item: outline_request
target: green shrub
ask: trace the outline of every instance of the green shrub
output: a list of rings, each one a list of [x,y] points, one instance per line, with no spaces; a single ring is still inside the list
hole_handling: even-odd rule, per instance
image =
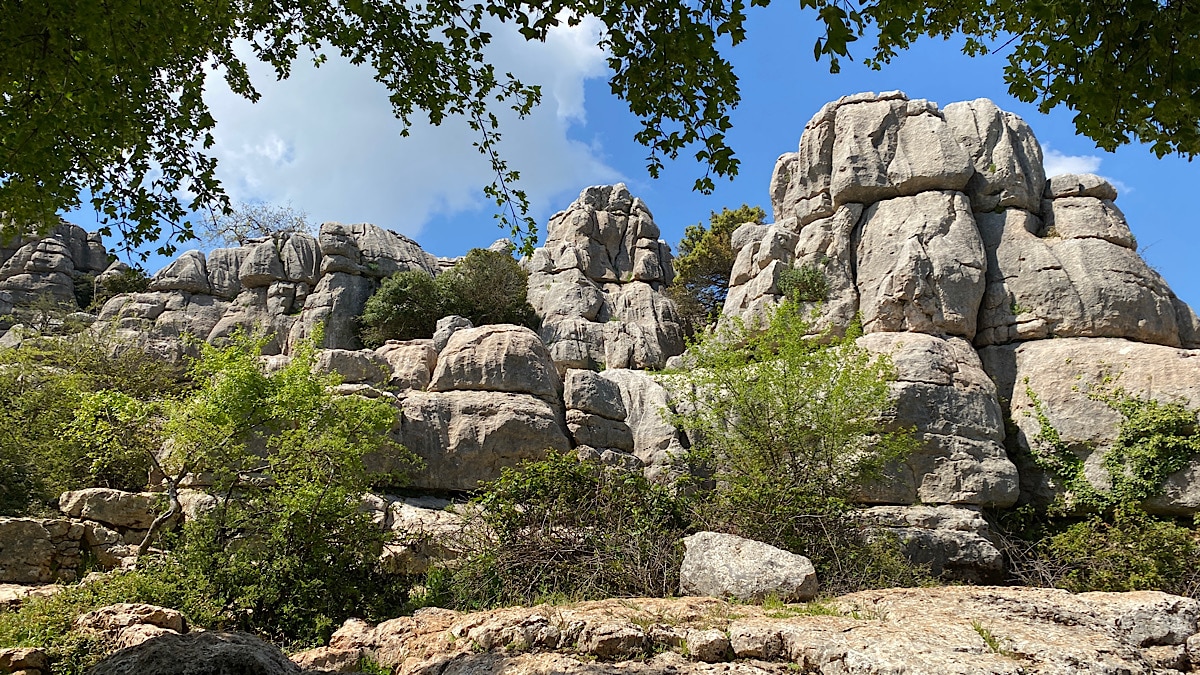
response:
[[[1100,459],[1109,484],[1102,489],[1092,485],[1085,474],[1084,462],[1051,424],[1044,403],[1026,383],[1039,431],[1031,445],[1033,459],[1065,490],[1044,514],[1028,508],[1000,521],[1007,557],[1015,578],[1022,583],[1060,587],[1077,592],[1098,591],[1158,590],[1195,597],[1200,588],[1200,572],[1193,563],[1200,553],[1196,532],[1170,519],[1146,514],[1143,504],[1162,494],[1167,477],[1185,468],[1200,452],[1200,432],[1197,428],[1197,413],[1180,402],[1166,402],[1132,394],[1112,384],[1114,376],[1086,388],[1087,397],[1104,403],[1122,416],[1116,439]],[[1072,517],[1080,511],[1091,512],[1085,518]]]
[[[924,578],[920,570],[904,562],[896,542],[856,526],[846,515],[864,483],[880,479],[885,466],[907,454],[915,445],[909,432],[885,429],[884,418],[894,410],[894,398],[888,386],[895,374],[887,357],[873,355],[856,345],[853,326],[842,339],[829,334],[813,339],[794,302],[784,302],[763,329],[752,330],[732,321],[691,347],[697,365],[685,377],[689,385],[681,409],[692,411],[675,417],[693,441],[688,462],[713,472],[707,489],[696,490],[691,507],[697,528],[723,531],[766,542],[811,557],[826,590],[851,590],[858,587],[912,583]]]
[[[467,318],[476,326],[501,323],[509,323],[537,328],[539,320],[527,299],[527,274],[508,252],[473,248],[458,264],[434,278],[420,271],[401,272],[384,281],[379,289],[368,299],[360,320],[360,337],[367,346],[375,347],[393,339],[401,340],[431,337],[436,329],[437,319],[454,314]]]
[[[442,316],[442,303],[439,290],[431,276],[419,270],[398,273],[383,281],[380,287],[367,301],[360,321],[360,336],[364,344],[370,347],[376,347],[391,339],[402,340],[431,337],[436,329],[437,320]]]
[[[0,515],[15,515],[55,509],[60,492],[99,485],[128,489],[143,489],[148,479],[144,460],[108,462],[96,455],[97,445],[87,443],[89,428],[76,418],[86,399],[100,391],[118,392],[139,401],[151,401],[175,395],[189,386],[180,369],[128,345],[123,345],[107,336],[84,332],[73,335],[27,339],[19,348],[0,350]],[[87,414],[101,415],[99,406]]]
[[[452,570],[436,570],[429,580],[437,602],[466,610],[513,604],[531,604],[559,596],[574,600],[618,597],[671,595],[678,587],[678,570],[682,557],[681,539],[685,531],[684,514],[668,489],[650,482],[641,473],[578,460],[575,456],[551,452],[544,460],[504,469],[500,478],[484,488],[474,503],[480,508],[466,534],[467,554],[462,565]]]
[[[532,307],[527,301],[527,274],[508,251],[495,251],[477,248],[471,250],[458,264],[435,278],[442,302],[442,316],[454,314],[467,318],[476,326],[491,324],[508,323],[537,328],[538,320]]]
[[[149,287],[150,279],[144,270],[139,267],[130,267],[123,270],[118,274],[105,276],[93,285],[91,293],[92,297],[89,304],[80,303],[82,307],[99,308],[110,299],[120,294],[145,292]]]
[[[798,267],[788,267],[781,271],[778,284],[781,291],[787,298],[796,303],[813,302],[822,302],[828,298],[829,284],[825,274],[821,267],[815,264],[809,263]]]

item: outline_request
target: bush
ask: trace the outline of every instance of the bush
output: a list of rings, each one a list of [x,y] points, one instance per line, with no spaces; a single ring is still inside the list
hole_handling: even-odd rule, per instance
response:
[[[858,332],[852,327],[842,339],[829,334],[813,338],[794,303],[784,302],[761,330],[749,329],[735,321],[705,336],[691,348],[696,367],[684,376],[689,385],[682,409],[692,411],[675,417],[693,441],[689,462],[713,472],[707,489],[696,490],[691,507],[696,527],[727,532],[772,544],[811,557],[826,590],[849,591],[859,587],[913,583],[925,578],[921,571],[905,562],[895,542],[857,526],[846,516],[862,485],[881,478],[884,466],[903,457],[914,446],[910,432],[885,430],[885,420],[895,406],[888,384],[895,376],[889,359],[871,354],[854,343]]]
[[[828,298],[829,284],[824,272],[818,265],[809,263],[797,268],[790,267],[785,269],[780,273],[779,288],[786,297],[794,303],[817,302],[822,302]]]
[[[502,323],[522,325],[537,329],[538,320],[532,307],[527,301],[527,274],[508,251],[495,251],[477,248],[471,250],[459,263],[437,277],[436,281],[442,301],[442,316],[454,314],[468,318],[475,326]]]
[[[85,332],[67,336],[27,339],[19,348],[0,350],[0,515],[17,515],[43,511],[55,511],[60,492],[98,485],[131,490],[144,489],[147,480],[146,459],[110,461],[99,456],[90,434],[95,429],[76,417],[91,400],[85,415],[98,424],[106,414],[100,401],[89,398],[101,391],[116,392],[140,401],[153,401],[176,395],[188,386],[182,370],[127,345],[122,345],[107,338]],[[107,423],[117,424],[116,418],[107,417]]]
[[[509,323],[537,328],[539,320],[527,299],[527,275],[508,252],[473,248],[460,262],[434,279],[420,271],[401,272],[386,280],[368,300],[360,320],[360,337],[367,346],[376,347],[391,339],[401,340],[432,337],[439,317],[455,314],[468,318],[476,326],[501,323]]]
[[[149,287],[150,279],[144,270],[139,267],[130,267],[123,270],[118,274],[105,276],[93,285],[90,304],[81,303],[82,307],[101,308],[109,299],[121,294],[145,292]]]
[[[678,503],[666,488],[649,482],[639,471],[628,471],[596,463],[578,461],[574,456],[551,452],[544,460],[504,469],[500,478],[484,488],[474,502],[479,510],[467,532],[465,563],[450,571],[438,570],[432,574],[433,600],[464,610],[515,604],[533,604],[550,598],[563,597],[576,600],[611,597],[666,596],[677,591],[685,522]]]
[[[668,290],[669,296],[675,301],[686,333],[692,335],[702,330],[720,317],[728,290],[731,272],[736,256],[731,244],[731,234],[743,223],[763,223],[767,215],[762,208],[743,205],[737,209],[724,208],[721,213],[711,212],[708,228],[700,223],[688,226],[678,248],[679,253],[674,262],[675,278]]]
[[[368,300],[360,320],[360,336],[364,344],[370,347],[376,347],[391,339],[403,340],[432,337],[437,321],[442,315],[442,303],[440,293],[432,277],[421,271],[415,270],[398,273],[383,281],[380,287]]]

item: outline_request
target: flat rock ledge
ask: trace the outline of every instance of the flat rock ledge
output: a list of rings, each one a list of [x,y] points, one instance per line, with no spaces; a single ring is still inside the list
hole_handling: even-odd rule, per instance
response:
[[[1200,602],[1157,592],[1072,594],[1055,588],[951,587],[866,591],[823,602],[767,607],[729,603],[715,598],[615,599],[570,605],[504,609],[467,614],[432,608],[374,626],[353,619],[334,634],[329,646],[292,656],[295,663],[351,664],[364,654],[400,674],[520,673],[740,673],[969,674],[1067,673],[1140,674],[1188,672],[1200,661],[1200,638],[1195,637]]]

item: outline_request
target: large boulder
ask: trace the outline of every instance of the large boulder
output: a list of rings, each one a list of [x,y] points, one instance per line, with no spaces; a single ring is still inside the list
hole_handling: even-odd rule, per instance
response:
[[[927,567],[931,574],[947,579],[966,581],[973,583],[1000,582],[1005,569],[1004,557],[991,539],[989,526],[979,507],[914,505],[910,506],[878,506],[862,509],[854,514],[857,522],[884,529],[898,537],[902,551],[911,562]]]
[[[567,210],[554,215],[549,222],[546,244],[521,263],[529,273],[529,300],[542,321],[541,335],[560,369],[610,367],[662,368],[667,358],[683,351],[683,335],[675,305],[662,290],[674,278],[670,251],[644,202],[632,196],[624,185],[588,187]]]
[[[609,369],[600,373],[600,377],[616,386],[620,394],[622,405],[626,412],[624,419],[633,435],[633,454],[644,464],[646,477],[667,482],[677,475],[686,450],[686,440],[682,433],[670,423],[668,417],[673,409],[673,402],[668,388],[652,376],[642,371],[629,369]]]
[[[680,592],[685,595],[700,595],[760,602],[771,595],[784,602],[801,602],[811,600],[817,594],[817,581],[815,569],[807,558],[774,547],[767,544],[727,534],[712,532],[701,532],[684,538],[685,553],[680,572]]]
[[[279,648],[249,634],[205,631],[181,635],[167,633],[109,656],[91,669],[89,675],[223,675],[243,674],[265,675],[300,675],[301,669],[289,660]]]
[[[536,333],[526,327],[504,324],[497,324],[455,331],[440,354],[429,387],[430,391],[453,391],[480,390],[529,394],[557,403],[561,386],[555,366],[549,352]]]
[[[481,481],[498,479],[502,468],[514,466],[524,460],[543,459],[547,450],[566,451],[570,446],[560,423],[561,413],[543,399],[528,394],[490,391],[468,391],[429,392],[411,391],[402,399],[400,423],[394,433],[395,440],[423,460],[424,466],[412,482],[413,487],[435,490],[475,490]],[[398,468],[388,456],[375,455],[367,461],[373,470],[392,470]]]
[[[1008,436],[1009,450],[1020,466],[1022,499],[1044,505],[1059,494],[1060,485],[1034,462],[1031,448],[1043,433],[1032,394],[1041,402],[1041,411],[1069,450],[1083,458],[1086,477],[1096,488],[1105,489],[1109,481],[1102,460],[1117,438],[1123,417],[1103,402],[1089,396],[1089,386],[1120,387],[1133,396],[1149,396],[1165,402],[1182,402],[1191,407],[1200,406],[1200,352],[1113,338],[1070,338],[1051,340],[1033,340],[1017,344],[988,347],[980,351],[985,370],[997,384],[1000,400],[1008,403],[1006,412],[1013,424],[1014,433]],[[1162,496],[1147,505],[1154,511],[1177,515],[1189,515],[1200,512],[1200,460],[1193,460],[1188,467],[1168,477]]]
[[[59,508],[62,513],[71,518],[94,521],[121,528],[148,529],[160,511],[157,507],[162,496],[154,493],[134,493],[106,488],[88,488],[80,490],[64,492],[59,498]]]
[[[967,504],[996,507],[1012,506],[1019,494],[1017,468],[1006,455],[1004,419],[995,384],[984,371],[978,356],[966,339],[943,338],[917,333],[871,333],[858,338],[858,344],[871,352],[888,355],[895,367],[897,379],[892,385],[896,400],[895,425],[914,430],[918,448],[897,465],[889,468],[885,480],[867,488],[864,499],[879,503]]]
[[[80,542],[85,528],[81,524],[64,519],[0,518],[0,583],[43,584],[58,581],[74,581],[80,561]]]

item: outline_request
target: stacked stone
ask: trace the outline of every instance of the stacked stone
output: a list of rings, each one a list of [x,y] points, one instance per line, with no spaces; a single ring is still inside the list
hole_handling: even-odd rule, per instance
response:
[[[632,430],[626,421],[627,415],[619,386],[594,371],[572,369],[567,371],[564,381],[564,401],[566,408],[566,424],[578,453],[581,458],[629,469],[641,469],[644,463],[632,453],[635,447]]]
[[[1030,460],[1030,441],[1039,431],[1024,384],[1037,393],[1070,446],[1088,455],[1089,476],[1103,485],[1099,459],[1116,436],[1117,415],[1075,388],[1079,376],[1098,382],[1105,372],[1124,371],[1120,383],[1128,389],[1200,403],[1195,386],[1200,372],[1186,360],[1197,343],[1197,317],[1141,258],[1110,183],[1094,175],[1045,178],[1040,147],[1026,123],[983,98],[944,107],[895,93],[850,95],[827,105],[806,125],[798,151],[780,157],[770,185],[775,224],[743,226],[732,236],[737,255],[724,314],[755,322],[782,299],[781,274],[789,268],[816,267],[829,285],[813,329],[839,332],[860,316],[865,333],[859,343],[873,351],[890,354],[897,366],[898,424],[915,427],[921,447],[883,483],[871,489],[865,499],[882,504],[948,504],[973,508],[1010,506],[1019,496],[1041,502],[1054,496],[1056,487]],[[1195,467],[1173,476],[1157,509],[1189,514],[1200,507]],[[1005,436],[1005,416],[1011,416],[1019,432]],[[966,512],[950,521],[971,522]]]
[[[81,561],[80,544],[85,529],[83,524],[66,519],[16,518],[0,518],[0,582],[23,584],[44,584],[74,581]]]
[[[147,293],[120,295],[107,302],[99,316],[101,328],[114,323],[123,336],[178,346],[180,336],[187,334],[214,343],[240,331],[261,331],[272,337],[264,352],[284,353],[295,343],[311,335],[317,325],[324,323],[324,347],[347,349],[360,349],[355,322],[380,280],[402,270],[422,270],[432,275],[437,272],[437,261],[407,237],[369,224],[342,225],[334,222],[322,224],[318,238],[301,233],[261,240],[242,247],[213,250],[207,257],[199,251],[188,251],[155,275]]]
[[[541,335],[559,368],[661,368],[669,357],[683,352],[683,335],[675,305],[662,291],[674,277],[669,246],[659,238],[659,229],[646,205],[620,185],[588,187],[567,210],[554,215],[549,222],[546,245],[522,262],[529,275],[529,301],[542,319]]]
[[[0,247],[0,314],[11,313],[13,306],[28,305],[47,296],[57,303],[77,306],[74,283],[85,276],[103,273],[110,265],[109,256],[98,233],[89,234],[80,227],[63,222],[44,238],[27,238],[17,242],[14,247]]]

